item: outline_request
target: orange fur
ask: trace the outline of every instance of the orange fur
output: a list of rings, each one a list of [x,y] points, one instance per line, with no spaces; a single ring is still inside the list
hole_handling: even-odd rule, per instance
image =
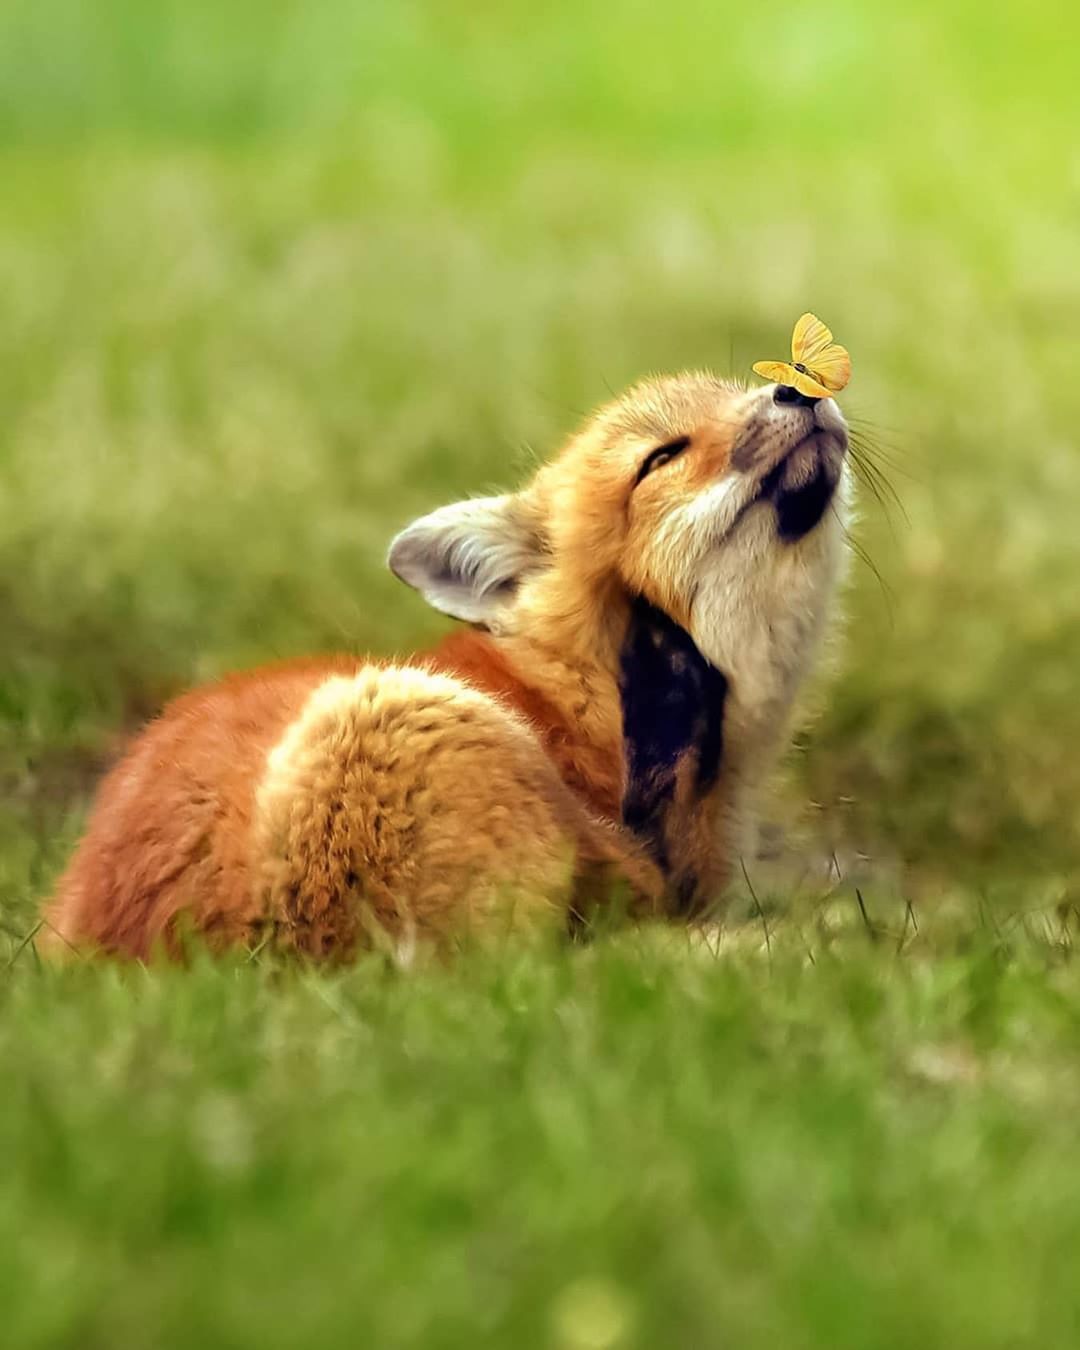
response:
[[[321,957],[347,955],[379,931],[445,940],[468,925],[465,916],[479,899],[484,903],[561,903],[560,913],[594,907],[616,876],[630,881],[639,897],[659,894],[660,880],[634,847],[603,822],[618,815],[610,780],[605,784],[607,810],[586,811],[535,745],[527,728],[534,726],[573,778],[573,735],[538,691],[530,689],[484,635],[463,633],[450,638],[433,654],[413,657],[415,667],[457,674],[498,697],[497,706],[443,709],[450,749],[418,802],[416,780],[396,772],[393,744],[371,771],[390,788],[380,805],[384,815],[422,813],[426,831],[405,819],[411,847],[381,859],[349,837],[350,813],[325,808],[327,802],[348,800],[338,784],[310,798],[324,808],[287,844],[272,840],[273,823],[258,821],[257,794],[265,779],[267,757],[315,694],[336,677],[378,676],[392,668],[337,654],[238,674],[179,697],[142,733],[101,784],[90,824],[46,912],[46,947],[83,947],[147,959],[158,947],[174,952],[186,927],[217,947],[259,944],[271,928],[278,946]],[[433,710],[413,697],[398,712],[408,718],[399,729],[413,755],[430,727]],[[334,759],[332,741],[322,771],[346,777],[351,765]],[[599,802],[598,785],[579,776],[585,798]],[[503,715],[501,704],[525,716]]]
[[[179,697],[139,736],[123,759],[109,772],[99,789],[90,825],[58,887],[56,899],[46,912],[47,929],[62,941],[143,957],[173,936],[172,927],[182,913],[214,942],[242,942],[262,921],[251,892],[247,846],[253,811],[253,796],[267,753],[322,678],[359,667],[355,658],[333,656],[236,675]]]
[[[428,667],[457,675],[516,709],[532,724],[565,782],[602,818],[613,822],[618,821],[622,783],[621,755],[598,751],[571,718],[537,686],[531,685],[514,666],[509,655],[487,633],[461,632],[450,635],[424,660]]]

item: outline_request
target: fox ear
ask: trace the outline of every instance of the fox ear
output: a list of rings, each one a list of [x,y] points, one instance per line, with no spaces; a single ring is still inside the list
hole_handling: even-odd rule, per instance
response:
[[[396,576],[419,591],[433,607],[451,616],[477,624],[490,625],[514,595],[522,578],[542,565],[543,545],[534,521],[520,496],[510,494],[457,502],[414,521],[392,541],[387,564]]]

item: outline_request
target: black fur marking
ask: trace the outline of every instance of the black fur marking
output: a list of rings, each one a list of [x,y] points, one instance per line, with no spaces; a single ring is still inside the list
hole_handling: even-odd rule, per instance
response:
[[[674,797],[677,769],[688,754],[696,754],[694,791],[703,797],[717,782],[723,751],[723,713],[728,684],[726,677],[702,656],[688,633],[658,609],[640,597],[634,601],[619,664],[626,774],[622,810],[624,824],[647,842],[659,867],[671,870],[663,824]],[[693,890],[692,879],[682,879]]]
[[[780,486],[788,467],[785,459],[762,480],[759,498],[772,499],[776,509],[778,535],[786,542],[794,542],[802,538],[819,523],[831,501],[836,487],[836,479],[820,461],[816,466],[814,476],[798,488],[790,489]]]
[[[687,917],[693,914],[698,907],[699,899],[698,893],[699,885],[699,878],[693,871],[686,871],[679,876],[675,888],[675,912],[677,916]]]
[[[780,491],[775,498],[779,536],[786,541],[799,540],[819,523],[832,498],[835,485],[819,465],[815,475],[807,484],[795,491]]]

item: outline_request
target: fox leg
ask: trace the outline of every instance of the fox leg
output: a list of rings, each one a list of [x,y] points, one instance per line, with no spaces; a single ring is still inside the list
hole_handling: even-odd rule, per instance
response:
[[[257,794],[252,840],[254,881],[280,945],[314,956],[342,956],[385,935],[390,941],[433,940],[436,944],[506,923],[565,927],[576,896],[594,894],[596,878],[619,871],[622,857],[618,838],[589,816],[561,779],[527,723],[502,705],[456,680],[421,669],[368,667],[351,677],[335,677],[319,687],[270,755]],[[627,857],[632,887],[656,884],[648,865]]]

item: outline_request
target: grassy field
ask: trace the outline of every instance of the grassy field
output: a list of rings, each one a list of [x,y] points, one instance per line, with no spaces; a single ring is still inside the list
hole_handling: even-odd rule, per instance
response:
[[[210,0],[11,0],[0,9],[0,1283],[0,1341],[16,1347],[339,1346],[1003,1346],[1076,1344],[1080,1333],[1073,1255],[1080,1232],[1080,986],[1070,959],[1080,894],[1080,385],[1078,15],[1052,0],[995,4],[649,5]],[[405,976],[372,962],[334,975],[201,962],[191,970],[39,969],[30,937],[37,906],[76,836],[96,777],[129,732],[177,687],[242,664],[327,647],[388,652],[431,640],[444,626],[382,568],[388,537],[414,514],[463,494],[518,481],[595,404],[642,372],[705,364],[740,374],[782,345],[801,309],[820,311],[855,355],[847,412],[876,443],[902,505],[885,510],[865,491],[845,630],[775,809],[804,865],[758,875],[751,924],[715,954],[668,933],[620,934],[577,952],[511,947]]]

